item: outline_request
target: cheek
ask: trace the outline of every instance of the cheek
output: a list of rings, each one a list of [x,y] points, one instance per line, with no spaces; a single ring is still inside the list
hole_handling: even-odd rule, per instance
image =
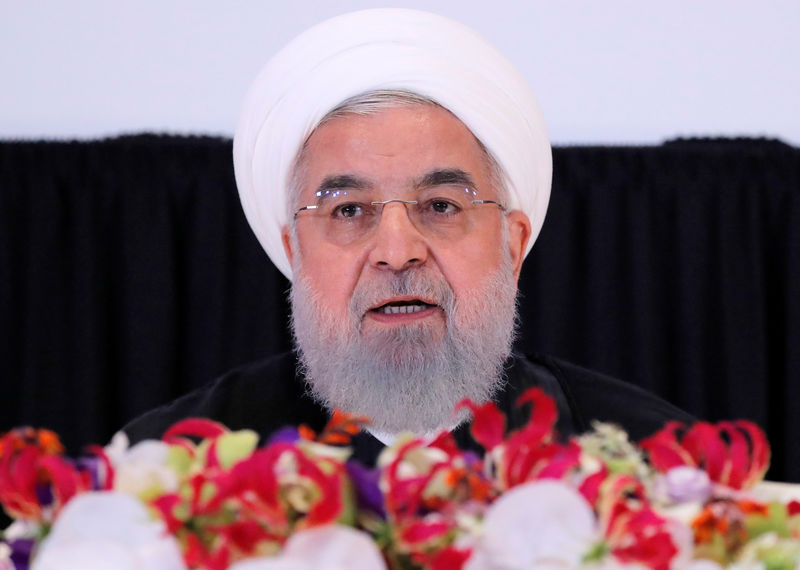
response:
[[[441,263],[440,266],[444,275],[454,292],[457,300],[463,300],[469,298],[475,293],[483,289],[488,278],[497,271],[500,266],[499,262],[488,264],[485,259],[478,262],[471,262],[462,258],[454,262],[448,263]]]
[[[338,249],[322,243],[304,243],[301,237],[299,245],[299,272],[308,283],[311,289],[325,307],[333,312],[346,311],[349,305],[351,296],[359,275],[360,265],[356,257],[351,254],[346,255]]]
[[[436,257],[438,264],[457,296],[462,293],[480,289],[487,277],[495,273],[502,266],[505,254],[504,245],[499,226],[491,231],[477,232],[456,247],[452,248],[442,249]]]

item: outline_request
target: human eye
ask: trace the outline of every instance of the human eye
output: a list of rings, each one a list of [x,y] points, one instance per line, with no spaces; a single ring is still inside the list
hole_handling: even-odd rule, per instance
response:
[[[331,209],[330,213],[330,217],[335,220],[347,221],[362,217],[367,214],[369,210],[369,206],[364,203],[351,201],[334,205]]]
[[[421,204],[423,210],[431,214],[446,216],[458,215],[462,209],[458,203],[450,199],[443,197],[433,197]]]
[[[420,210],[424,213],[438,217],[456,217],[469,207],[471,195],[464,186],[443,184],[431,187],[421,193],[418,198],[420,205]]]

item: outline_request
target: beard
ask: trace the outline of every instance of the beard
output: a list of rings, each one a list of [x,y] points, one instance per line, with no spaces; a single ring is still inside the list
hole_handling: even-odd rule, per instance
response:
[[[456,415],[453,408],[465,397],[479,403],[489,400],[504,383],[503,366],[510,355],[517,322],[516,297],[517,288],[510,258],[506,255],[500,268],[487,276],[477,287],[457,296],[439,271],[424,265],[397,272],[386,271],[359,282],[354,290],[346,316],[338,316],[321,302],[321,296],[307,283],[299,266],[295,274],[298,278],[291,288],[292,328],[301,368],[313,397],[330,410],[338,408],[344,411],[369,417],[371,430],[394,433],[406,430],[427,433],[459,423],[467,412]],[[387,330],[363,330],[362,325],[366,311],[393,296],[416,297],[438,305],[445,320],[426,318],[420,322],[397,326]]]

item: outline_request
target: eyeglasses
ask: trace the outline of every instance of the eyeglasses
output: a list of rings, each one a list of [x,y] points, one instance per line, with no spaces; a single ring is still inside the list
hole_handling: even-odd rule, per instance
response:
[[[392,199],[380,201],[370,200],[370,192],[363,189],[337,188],[317,191],[317,204],[300,207],[294,214],[295,219],[308,216],[319,227],[328,240],[339,245],[347,245],[366,238],[378,227],[385,205],[396,202],[404,205],[410,220],[417,230],[426,237],[440,239],[458,239],[471,231],[475,224],[474,213],[479,206],[490,204],[498,207],[500,211],[505,211],[505,207],[497,201],[476,199],[477,193],[474,189],[460,185],[437,185],[422,190],[415,200]]]

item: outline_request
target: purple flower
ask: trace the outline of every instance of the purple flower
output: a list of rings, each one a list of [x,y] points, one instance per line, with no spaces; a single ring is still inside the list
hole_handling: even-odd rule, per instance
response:
[[[8,542],[8,544],[12,551],[10,557],[16,570],[28,570],[32,551],[35,545],[35,541],[31,539],[17,539]]]
[[[384,519],[386,518],[383,495],[378,484],[380,476],[380,469],[370,469],[354,461],[347,461],[346,468],[349,476],[353,483],[356,493],[357,503],[360,508],[372,511]]]
[[[38,503],[42,506],[46,507],[52,504],[54,498],[52,490],[50,483],[46,483],[42,484],[35,484],[35,491]]]
[[[101,469],[102,463],[100,459],[96,457],[83,457],[75,460],[75,465],[80,471],[88,473],[90,477],[92,490],[101,490],[102,487],[100,477],[101,479]]]
[[[294,443],[301,439],[297,428],[287,426],[276,431],[271,435],[268,441],[268,445],[275,443]]]
[[[472,467],[482,461],[482,457],[473,451],[466,450],[462,452],[464,460],[467,466]]]
[[[666,473],[663,480],[666,487],[666,493],[668,498],[673,501],[681,503],[686,502],[704,502],[710,497],[712,490],[711,480],[705,471],[689,466],[680,466],[671,469]]]

